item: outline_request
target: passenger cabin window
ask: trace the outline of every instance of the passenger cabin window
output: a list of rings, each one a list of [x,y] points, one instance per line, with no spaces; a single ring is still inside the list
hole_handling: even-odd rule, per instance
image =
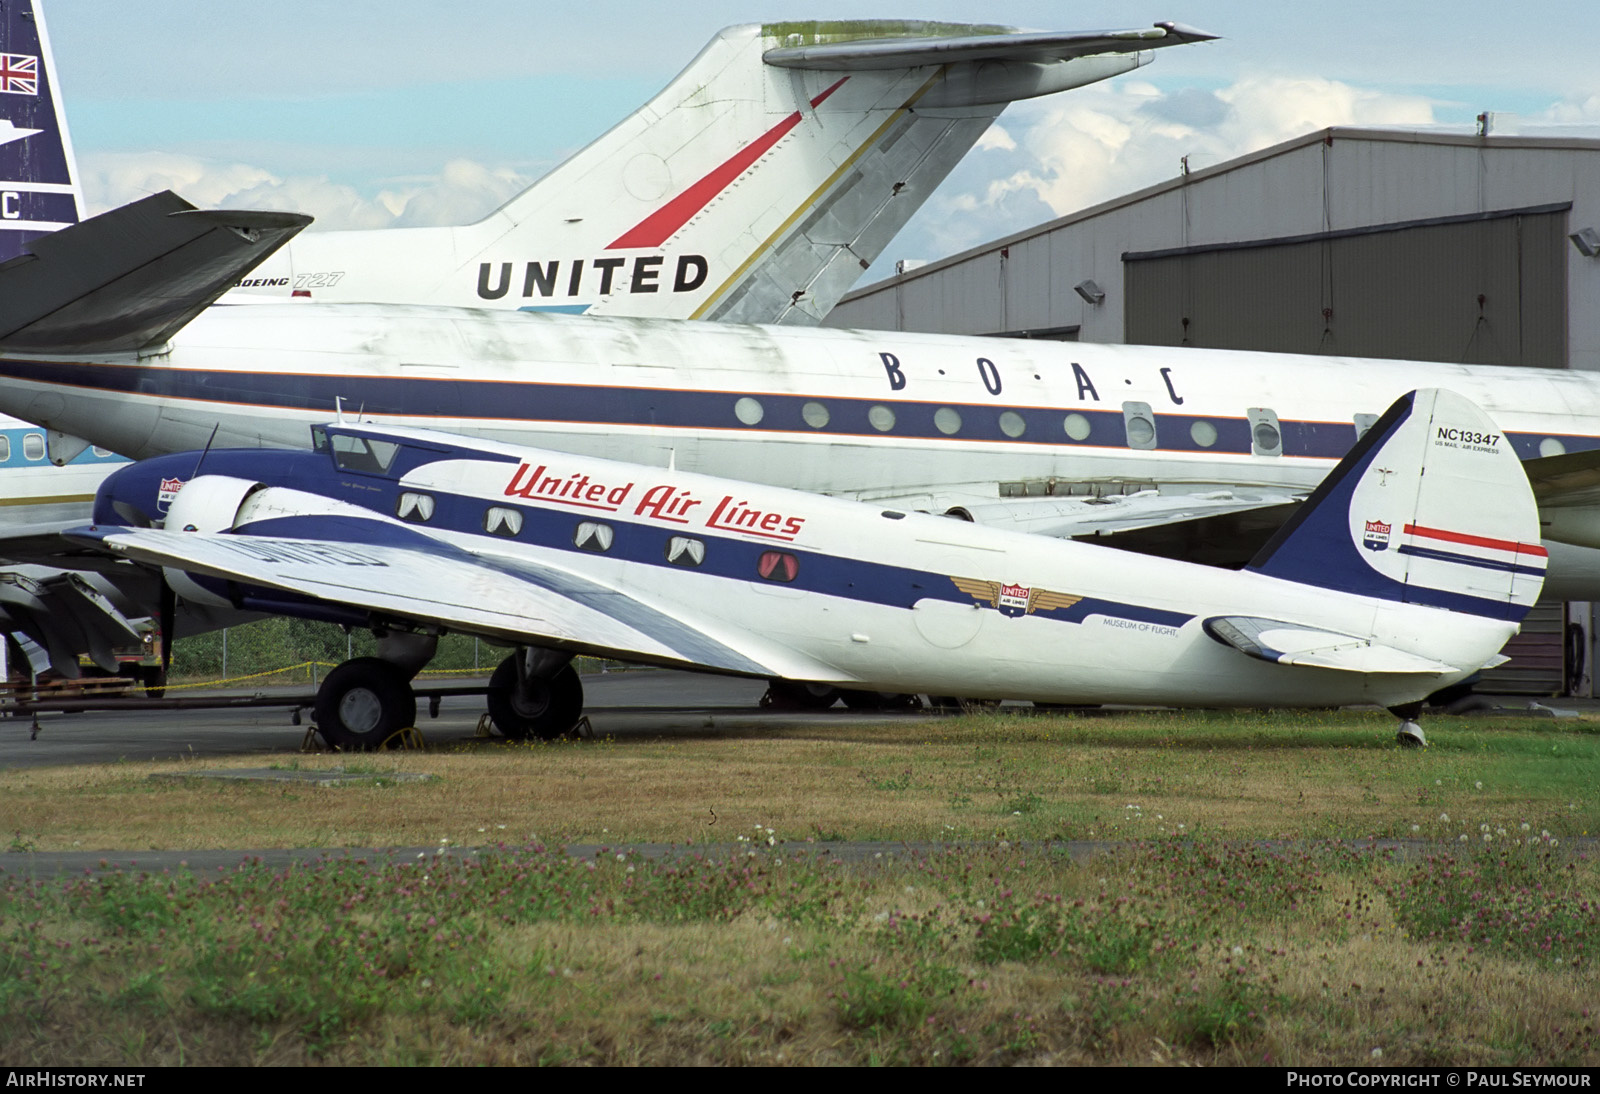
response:
[[[574,544],[578,549],[599,553],[609,552],[614,541],[614,529],[609,524],[585,521],[579,524],[574,535]]]
[[[39,461],[45,457],[45,440],[43,434],[30,432],[23,437],[23,453],[25,458],[30,461]]]
[[[668,541],[666,549],[666,559],[671,564],[689,567],[697,567],[703,564],[705,557],[705,545],[703,541],[696,538],[684,536],[671,536]]]
[[[399,519],[419,523],[431,521],[434,512],[435,500],[431,495],[409,491],[401,493],[396,506],[396,514]]]
[[[0,462],[10,461],[11,456],[11,445],[9,436],[0,435]]]
[[[759,557],[757,569],[759,576],[765,580],[784,583],[794,582],[798,574],[798,559],[793,554],[779,551],[766,551]]]
[[[484,530],[490,534],[508,537],[514,537],[520,534],[523,524],[523,513],[516,508],[495,506],[488,509],[484,519]]]

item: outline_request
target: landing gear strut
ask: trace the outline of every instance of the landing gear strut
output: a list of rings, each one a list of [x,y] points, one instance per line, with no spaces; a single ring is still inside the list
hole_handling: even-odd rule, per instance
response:
[[[1424,734],[1417,720],[1421,713],[1422,703],[1417,702],[1389,708],[1390,713],[1401,719],[1401,724],[1397,732],[1397,741],[1403,748],[1426,748],[1427,744]]]
[[[495,726],[507,739],[524,740],[534,736],[547,741],[561,736],[578,723],[583,707],[583,690],[580,677],[570,664],[571,654],[525,647],[507,657],[491,676],[487,701],[488,709]]]
[[[405,670],[380,658],[364,657],[344,662],[328,674],[318,691],[314,711],[318,731],[328,745],[347,751],[365,751],[381,748],[394,734],[415,725],[416,702]]]

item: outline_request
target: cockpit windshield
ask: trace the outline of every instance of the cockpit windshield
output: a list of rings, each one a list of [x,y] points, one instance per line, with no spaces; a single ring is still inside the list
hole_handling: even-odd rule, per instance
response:
[[[339,470],[383,475],[388,472],[401,446],[395,442],[369,437],[336,432],[330,435],[324,427],[317,426],[312,429],[315,451],[331,454]]]

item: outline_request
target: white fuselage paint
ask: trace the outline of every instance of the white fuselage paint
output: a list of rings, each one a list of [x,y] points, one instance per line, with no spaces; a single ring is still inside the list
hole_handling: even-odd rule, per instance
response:
[[[428,493],[443,506],[449,494],[532,511],[527,519],[595,519],[650,528],[662,535],[705,536],[708,557],[734,541],[796,552],[802,567],[863,561],[922,571],[947,594],[955,578],[983,580],[1107,602],[1107,607],[1072,623],[1051,609],[1010,618],[975,596],[960,602],[929,597],[908,606],[804,590],[758,579],[740,580],[690,567],[642,563],[598,553],[537,547],[486,534],[436,528],[370,512],[369,519],[433,536],[489,561],[528,559],[576,572],[686,621],[756,658],[776,673],[850,687],[1080,703],[1110,701],[1185,706],[1312,706],[1408,702],[1475,672],[1517,630],[1515,623],[1310,587],[1254,573],[1225,571],[914,514],[891,515],[857,504],[697,475],[553,453],[521,452],[523,464],[457,459],[426,465],[402,477],[398,488]],[[1373,674],[1272,664],[1250,658],[1204,634],[1202,620],[1217,615],[1265,616],[1352,635],[1381,635],[1392,648],[1461,667],[1456,674]],[[279,486],[250,495],[240,522],[295,515],[351,515],[350,504]],[[523,490],[535,464],[550,481],[593,483],[594,500],[549,501]],[[728,529],[726,500],[770,516],[757,532]],[[419,574],[393,573],[391,581],[441,598],[461,595]],[[335,545],[366,580],[375,572],[357,540]],[[1181,616],[1166,624],[1121,617],[1117,611]],[[329,588],[339,588],[338,558],[324,569]],[[770,651],[791,651],[802,660],[797,665]]]

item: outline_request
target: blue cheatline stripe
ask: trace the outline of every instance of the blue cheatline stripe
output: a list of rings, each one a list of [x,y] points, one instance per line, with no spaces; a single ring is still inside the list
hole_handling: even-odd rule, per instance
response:
[[[1496,571],[1543,577],[1546,571],[1543,567],[1532,567],[1506,562],[1411,545],[1403,545],[1398,548],[1399,553],[1423,558],[1473,566]]]
[[[954,442],[977,441],[1061,448],[1127,448],[1122,409],[1098,406],[1047,408],[989,403],[940,403],[873,398],[781,394],[753,391],[708,391],[489,380],[250,373],[0,358],[0,377],[163,400],[189,400],[333,414],[336,398],[370,413],[439,420],[520,420],[536,423],[915,439]],[[1247,419],[1157,413],[1157,452],[1247,455],[1252,451]],[[1357,441],[1353,423],[1281,420],[1284,456],[1337,460]],[[1535,456],[1543,440],[1558,439],[1569,453],[1600,448],[1600,437],[1584,435],[1510,435],[1520,456]],[[755,398],[763,412],[759,422],[745,423],[734,414],[736,401]],[[935,412],[947,407],[959,412],[962,427],[948,435],[935,424]],[[868,412],[880,405],[894,412],[895,427],[882,432],[871,425]],[[1216,429],[1217,442],[1203,447],[1191,437],[1191,427],[1202,421]],[[815,402],[828,409],[828,424],[816,429],[805,420],[805,407]],[[1090,426],[1081,441],[1065,434],[1065,419],[1079,414]],[[1000,426],[1003,414],[1017,414],[1025,425],[1017,437]]]
[[[552,314],[580,315],[586,313],[592,305],[588,304],[570,304],[566,305],[525,305],[518,308],[519,311]]]
[[[396,476],[417,463],[403,451],[388,474],[344,470],[332,475],[331,457],[311,453],[230,450],[209,455],[207,471],[228,474],[242,460],[249,476],[352,503],[386,518],[394,514],[401,492],[428,493],[435,499],[434,514],[426,525],[396,525],[385,521],[355,520],[313,515],[276,518],[240,530],[249,534],[376,543],[412,548],[444,544],[433,536],[441,532],[465,533],[493,551],[510,548],[508,540],[562,553],[577,553],[574,536],[580,522],[600,522],[612,527],[614,538],[607,556],[656,567],[672,567],[666,552],[674,535],[697,539],[706,545],[704,562],[694,569],[711,576],[759,584],[758,561],[769,550],[787,551],[799,561],[798,573],[789,588],[861,602],[911,609],[918,600],[935,599],[959,603],[975,602],[952,584],[951,575],[814,551],[781,542],[755,542],[698,528],[673,529],[633,522],[618,514],[579,512],[527,503],[521,497],[485,498],[448,493],[398,481]],[[1180,628],[1190,618],[1189,614],[1111,600],[1086,598],[1066,609],[1034,614],[1076,624],[1095,614]],[[141,487],[126,479],[133,494],[151,493],[173,462],[186,469],[189,456],[179,455],[148,461],[120,474],[150,480]],[[525,517],[520,533],[512,538],[486,533],[485,516],[490,507],[515,510]],[[482,460],[502,471],[506,464],[492,455]],[[417,458],[437,458],[441,453],[421,452]],[[444,454],[470,458],[469,451]]]

